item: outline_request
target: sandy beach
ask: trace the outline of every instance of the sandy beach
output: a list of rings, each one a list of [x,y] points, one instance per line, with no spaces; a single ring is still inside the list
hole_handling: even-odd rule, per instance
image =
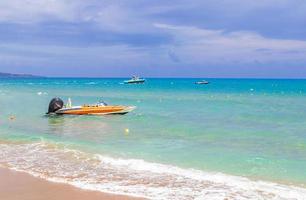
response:
[[[108,194],[100,192],[90,191],[84,190],[65,184],[54,183],[38,178],[32,176],[28,174],[7,169],[3,168],[0,168],[0,199],[11,200],[42,200],[40,199],[49,200],[68,200],[66,199],[83,200],[85,199],[90,200],[99,200],[103,199],[118,200],[124,200],[141,199],[127,196]]]

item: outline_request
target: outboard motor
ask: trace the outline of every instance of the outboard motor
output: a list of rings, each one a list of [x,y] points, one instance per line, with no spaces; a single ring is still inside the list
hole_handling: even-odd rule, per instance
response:
[[[50,101],[49,106],[49,108],[47,114],[54,113],[58,110],[62,108],[63,108],[64,104],[64,102],[59,98],[54,98]]]

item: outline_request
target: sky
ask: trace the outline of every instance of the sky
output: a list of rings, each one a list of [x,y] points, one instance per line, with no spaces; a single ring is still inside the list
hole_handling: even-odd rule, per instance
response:
[[[8,0],[0,0],[0,72],[25,73],[45,76],[76,77],[127,77],[135,74],[145,77],[202,77],[247,78],[306,78],[306,0],[300,0]]]

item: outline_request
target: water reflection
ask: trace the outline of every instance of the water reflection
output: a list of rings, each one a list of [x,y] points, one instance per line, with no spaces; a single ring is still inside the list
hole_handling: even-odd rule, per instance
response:
[[[54,116],[47,116],[48,118],[48,133],[58,135],[62,135],[64,133],[65,121],[65,117],[63,116],[56,115]]]
[[[72,138],[85,139],[88,141],[93,141],[97,142],[105,140],[104,139],[116,136],[121,129],[124,130],[120,124],[116,123],[117,120],[108,117],[98,116],[48,116],[48,134],[56,135],[62,137]]]

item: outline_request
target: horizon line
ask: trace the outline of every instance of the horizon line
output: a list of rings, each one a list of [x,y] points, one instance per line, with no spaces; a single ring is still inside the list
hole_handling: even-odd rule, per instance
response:
[[[259,77],[156,77],[158,76],[150,77],[145,77],[141,76],[141,78],[150,79],[245,79],[264,80],[306,80],[306,77]],[[115,77],[117,76],[112,77],[108,76],[104,77],[103,76],[99,77],[81,76],[46,76],[36,75],[26,76],[31,74],[20,74],[22,75],[26,75],[24,76],[26,77],[19,76],[13,77],[15,76],[9,77],[0,77],[0,79],[6,78],[15,79],[20,79],[25,78],[23,79],[35,78],[40,79],[38,78],[54,79],[59,78],[66,79],[64,78],[71,79],[128,79],[132,77],[128,76],[130,77]]]

